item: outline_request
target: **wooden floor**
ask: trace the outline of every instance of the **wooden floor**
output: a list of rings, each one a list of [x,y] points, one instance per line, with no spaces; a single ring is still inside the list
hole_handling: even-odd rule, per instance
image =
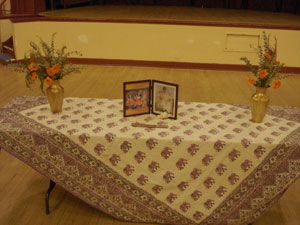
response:
[[[124,81],[147,79],[156,79],[179,84],[179,101],[215,102],[226,103],[242,103],[247,104],[254,90],[252,86],[247,85],[247,78],[252,75],[247,72],[215,71],[209,71],[182,69],[154,68],[137,67],[89,66],[80,74],[73,74],[65,78],[61,83],[65,88],[65,96],[72,97],[122,98],[122,86]],[[126,225],[141,224],[118,221],[94,209],[57,186],[53,191],[50,200],[50,215],[45,214],[44,200],[45,192],[48,187],[48,180],[26,165],[5,152],[1,150],[0,157],[0,225]],[[300,181],[296,181],[273,208],[257,221],[253,225],[299,225],[300,217],[300,200],[299,195]],[[37,85],[31,91],[25,87],[24,74],[15,73],[0,65],[0,106],[4,105],[17,96],[28,95],[41,95]],[[300,75],[295,75],[284,80],[280,89],[276,91],[272,89],[268,90],[272,105],[292,105],[300,108]]]
[[[123,20],[142,21],[175,22],[184,22],[210,24],[216,23],[219,24],[228,24],[235,25],[233,24],[248,25],[261,25],[264,27],[270,26],[297,27],[299,28],[300,24],[300,15],[284,13],[264,12],[260,11],[244,10],[221,9],[193,7],[163,6],[149,6],[133,5],[129,6],[123,5],[116,6],[110,5],[98,5],[94,6],[80,7],[75,8],[56,10],[40,13],[40,15],[58,18],[66,18],[104,20]]]

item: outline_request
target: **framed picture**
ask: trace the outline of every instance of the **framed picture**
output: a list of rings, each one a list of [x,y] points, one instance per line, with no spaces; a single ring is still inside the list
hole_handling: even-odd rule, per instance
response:
[[[141,81],[124,82],[124,93],[123,95],[124,99],[124,117],[139,115],[144,114],[148,114],[150,113],[151,105],[151,80],[143,80]]]
[[[155,114],[160,114],[166,112],[169,114],[171,119],[176,119],[177,117],[178,96],[178,85],[176,84],[153,80],[152,89],[153,90],[152,95],[152,113]]]

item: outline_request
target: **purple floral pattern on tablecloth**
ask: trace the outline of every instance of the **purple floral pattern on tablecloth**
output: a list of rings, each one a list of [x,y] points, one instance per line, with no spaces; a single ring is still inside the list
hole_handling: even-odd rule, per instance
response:
[[[270,107],[263,123],[257,124],[250,121],[251,115],[248,105],[238,105],[195,103],[179,103],[177,120],[160,120],[154,115],[123,118],[121,100],[65,98],[63,112],[56,114],[51,114],[45,97],[19,97],[0,110],[0,147],[14,155],[86,202],[110,215],[126,221],[159,223],[163,224],[214,225],[230,223],[241,224],[253,222],[261,213],[261,209],[269,208],[274,199],[278,199],[283,191],[299,176],[300,170],[299,140],[300,134],[300,111],[294,107]],[[149,129],[132,127],[131,123],[138,121],[146,123],[168,124],[169,129]],[[276,173],[285,175],[285,180],[276,183]],[[25,131],[33,138],[21,139],[23,134],[14,130]],[[259,204],[247,204],[247,202],[259,202],[255,199],[260,199]],[[272,187],[266,193],[264,186]],[[30,158],[38,159],[38,163]],[[38,135],[42,130],[43,136]],[[22,142],[16,140],[28,140]]]

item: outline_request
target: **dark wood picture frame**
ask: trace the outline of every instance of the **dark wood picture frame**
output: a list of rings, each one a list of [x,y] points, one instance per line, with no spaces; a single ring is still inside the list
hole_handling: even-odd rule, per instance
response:
[[[123,98],[124,106],[123,111],[124,117],[135,116],[137,115],[148,114],[151,112],[151,80],[139,80],[141,81],[136,81],[124,82],[123,87],[124,91],[123,92]]]
[[[179,86],[176,84],[165,82],[154,80],[152,82],[152,113],[155,114],[160,114],[164,112],[166,112],[172,115],[168,118],[173,119],[177,119],[178,96],[178,90]]]

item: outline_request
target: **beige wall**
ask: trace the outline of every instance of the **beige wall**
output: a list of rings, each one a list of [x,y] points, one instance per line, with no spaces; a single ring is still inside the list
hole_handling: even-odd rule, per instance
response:
[[[0,20],[0,24],[1,40],[3,42],[10,38],[13,34],[13,24],[9,21],[11,20],[5,19],[4,20]]]
[[[29,40],[37,41],[37,34],[45,40],[50,40],[52,32],[57,32],[56,41],[58,47],[66,43],[69,50],[78,50],[82,52],[84,58],[121,59],[159,61],[188,62],[201,63],[234,64],[243,64],[239,57],[246,56],[256,64],[256,54],[249,48],[249,44],[257,43],[256,37],[262,34],[262,29],[199,26],[144,24],[112,23],[55,22],[30,22],[26,23],[18,23],[14,24],[14,39],[17,59],[23,58],[24,52],[29,49]],[[278,60],[285,62],[286,66],[295,67],[300,67],[300,31],[280,30],[267,30],[267,32],[277,37],[278,41]]]

